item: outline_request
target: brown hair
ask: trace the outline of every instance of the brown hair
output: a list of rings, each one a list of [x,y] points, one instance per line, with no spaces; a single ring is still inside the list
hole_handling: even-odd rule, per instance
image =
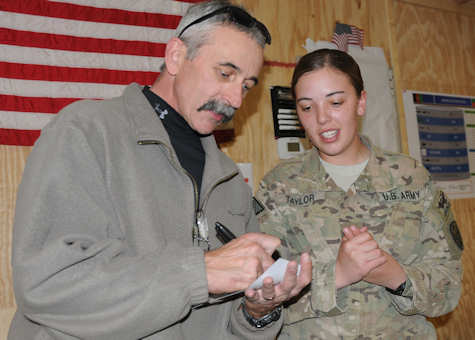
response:
[[[359,66],[353,58],[348,54],[342,51],[333,49],[318,49],[303,56],[298,62],[296,66],[292,77],[291,88],[292,93],[295,99],[295,88],[297,83],[301,76],[308,72],[318,70],[327,67],[333,68],[347,75],[359,98],[364,89],[364,85]]]

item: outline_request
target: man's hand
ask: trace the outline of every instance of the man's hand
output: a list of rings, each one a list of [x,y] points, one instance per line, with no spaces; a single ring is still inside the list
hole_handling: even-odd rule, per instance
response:
[[[284,302],[299,294],[301,290],[311,282],[312,276],[312,265],[310,257],[307,253],[302,253],[300,260],[300,273],[297,277],[298,264],[294,261],[290,261],[287,266],[285,275],[283,281],[276,285],[274,285],[272,278],[268,277],[264,279],[262,288],[256,290],[252,289],[247,289],[245,292],[245,307],[248,313],[255,318],[259,318],[267,314]]]
[[[344,228],[343,232],[345,236],[343,238],[340,246],[336,263],[335,273],[336,277],[336,287],[341,288],[361,280],[372,270],[384,264],[387,260],[385,255],[371,235],[367,230],[367,226],[359,229],[352,225],[350,228]]]
[[[275,261],[270,256],[280,244],[280,239],[273,236],[261,233],[247,233],[233,240],[219,248],[205,253],[205,261],[208,283],[208,289],[210,293],[217,294],[228,293],[245,289]]]

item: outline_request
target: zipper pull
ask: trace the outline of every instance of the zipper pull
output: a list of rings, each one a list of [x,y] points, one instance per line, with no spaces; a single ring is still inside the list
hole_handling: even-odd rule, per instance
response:
[[[193,229],[193,241],[197,240],[198,246],[200,246],[200,242],[205,242],[207,245],[208,251],[209,249],[209,229],[207,219],[206,217],[201,210],[198,210],[196,216],[196,221],[195,225]]]

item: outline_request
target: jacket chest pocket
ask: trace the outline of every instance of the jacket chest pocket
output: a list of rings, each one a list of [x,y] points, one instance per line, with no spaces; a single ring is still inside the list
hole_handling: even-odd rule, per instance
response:
[[[419,244],[421,229],[422,211],[417,203],[409,202],[411,203],[406,203],[396,204],[391,207],[391,213],[389,217],[383,233],[376,239],[381,248],[382,248],[388,252],[397,260],[402,263],[405,263],[414,252],[414,248]]]
[[[398,261],[402,261],[409,256],[419,240],[421,224],[421,206],[419,201],[407,201],[399,200],[389,201],[382,199],[378,192],[365,195],[361,195],[350,204],[353,215],[356,221],[360,220],[359,226],[366,225],[380,247],[389,253]],[[341,221],[348,223],[349,221]]]
[[[338,210],[334,205],[335,201],[330,204],[326,201],[318,201],[313,204],[306,206],[297,206],[293,208],[293,212],[289,218],[287,223],[293,225],[293,230],[299,245],[300,251],[312,251],[318,260],[327,261],[336,258],[341,240],[341,229],[339,221]]]
[[[247,232],[256,230],[249,230],[250,226],[249,227],[250,210],[250,196],[246,196],[244,192],[239,191],[232,187],[230,188],[228,185],[224,184],[215,188],[204,205],[203,210],[204,214],[205,214],[209,232],[209,241],[210,249],[214,249],[223,245],[221,241],[216,238],[215,223],[218,222],[227,227],[237,237]]]

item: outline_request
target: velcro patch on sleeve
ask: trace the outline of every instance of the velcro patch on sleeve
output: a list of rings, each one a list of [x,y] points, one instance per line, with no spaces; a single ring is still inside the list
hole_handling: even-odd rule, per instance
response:
[[[257,215],[258,215],[265,210],[265,208],[263,204],[258,200],[254,197],[253,196],[252,205],[253,203],[253,208],[256,216]]]
[[[451,222],[449,226],[449,230],[453,240],[460,250],[464,250],[464,246],[462,237],[457,224],[455,220]]]

